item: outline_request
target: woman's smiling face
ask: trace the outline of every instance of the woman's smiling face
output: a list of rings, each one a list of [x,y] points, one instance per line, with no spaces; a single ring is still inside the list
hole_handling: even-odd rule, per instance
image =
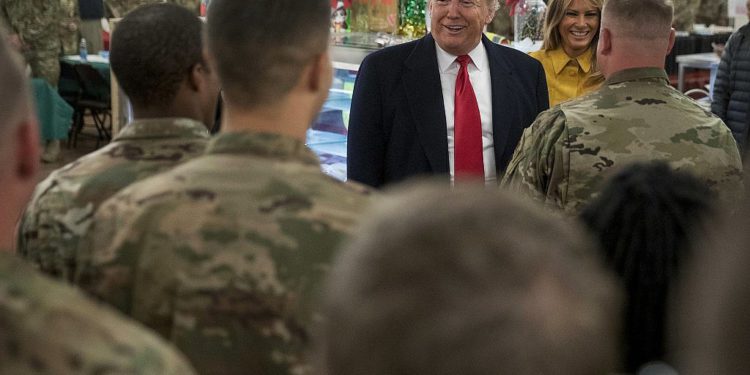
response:
[[[577,57],[587,50],[598,31],[600,22],[600,15],[599,9],[587,0],[573,0],[565,11],[564,15],[558,26],[558,30],[562,40],[562,46],[566,53],[571,57]]]

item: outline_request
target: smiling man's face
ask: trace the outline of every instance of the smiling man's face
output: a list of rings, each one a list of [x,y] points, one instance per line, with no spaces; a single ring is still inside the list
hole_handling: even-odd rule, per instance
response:
[[[490,11],[486,0],[431,0],[429,6],[431,21],[431,33],[439,46],[448,53],[458,56],[467,54],[480,43],[484,27],[492,20],[494,13]]]

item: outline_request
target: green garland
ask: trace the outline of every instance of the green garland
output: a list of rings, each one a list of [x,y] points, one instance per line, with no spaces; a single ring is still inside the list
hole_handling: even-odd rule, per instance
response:
[[[426,0],[400,0],[399,25],[399,35],[401,35],[414,38],[423,36],[426,32],[425,13],[425,8]]]

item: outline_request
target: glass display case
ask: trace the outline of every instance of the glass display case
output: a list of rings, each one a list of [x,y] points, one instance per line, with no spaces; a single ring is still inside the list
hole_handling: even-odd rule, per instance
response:
[[[323,172],[342,181],[346,181],[346,167],[347,133],[352,94],[357,72],[356,68],[352,66],[335,66],[333,82],[329,95],[318,117],[307,132],[307,144],[319,157]]]
[[[327,174],[342,181],[346,181],[347,136],[349,120],[349,114],[353,89],[360,63],[368,54],[383,47],[404,42],[405,38],[379,33],[361,33],[350,32],[346,33],[333,33],[331,41],[331,52],[334,70],[332,85],[327,99],[318,117],[308,131],[306,144],[320,157],[322,170]]]

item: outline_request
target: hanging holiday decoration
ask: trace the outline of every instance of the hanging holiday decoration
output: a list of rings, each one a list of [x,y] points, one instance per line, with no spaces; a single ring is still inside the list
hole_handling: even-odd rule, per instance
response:
[[[426,32],[425,9],[427,0],[400,0],[399,25],[399,34],[407,37],[416,38],[423,36]]]
[[[546,11],[546,4],[541,0],[507,0],[507,4],[513,3],[513,8],[510,9],[513,16],[514,28],[514,42],[518,43],[527,38],[531,41],[539,41],[543,40],[543,31],[544,19]]]
[[[395,34],[398,29],[398,0],[352,0],[351,14],[352,22],[352,31],[365,32],[383,32]]]

